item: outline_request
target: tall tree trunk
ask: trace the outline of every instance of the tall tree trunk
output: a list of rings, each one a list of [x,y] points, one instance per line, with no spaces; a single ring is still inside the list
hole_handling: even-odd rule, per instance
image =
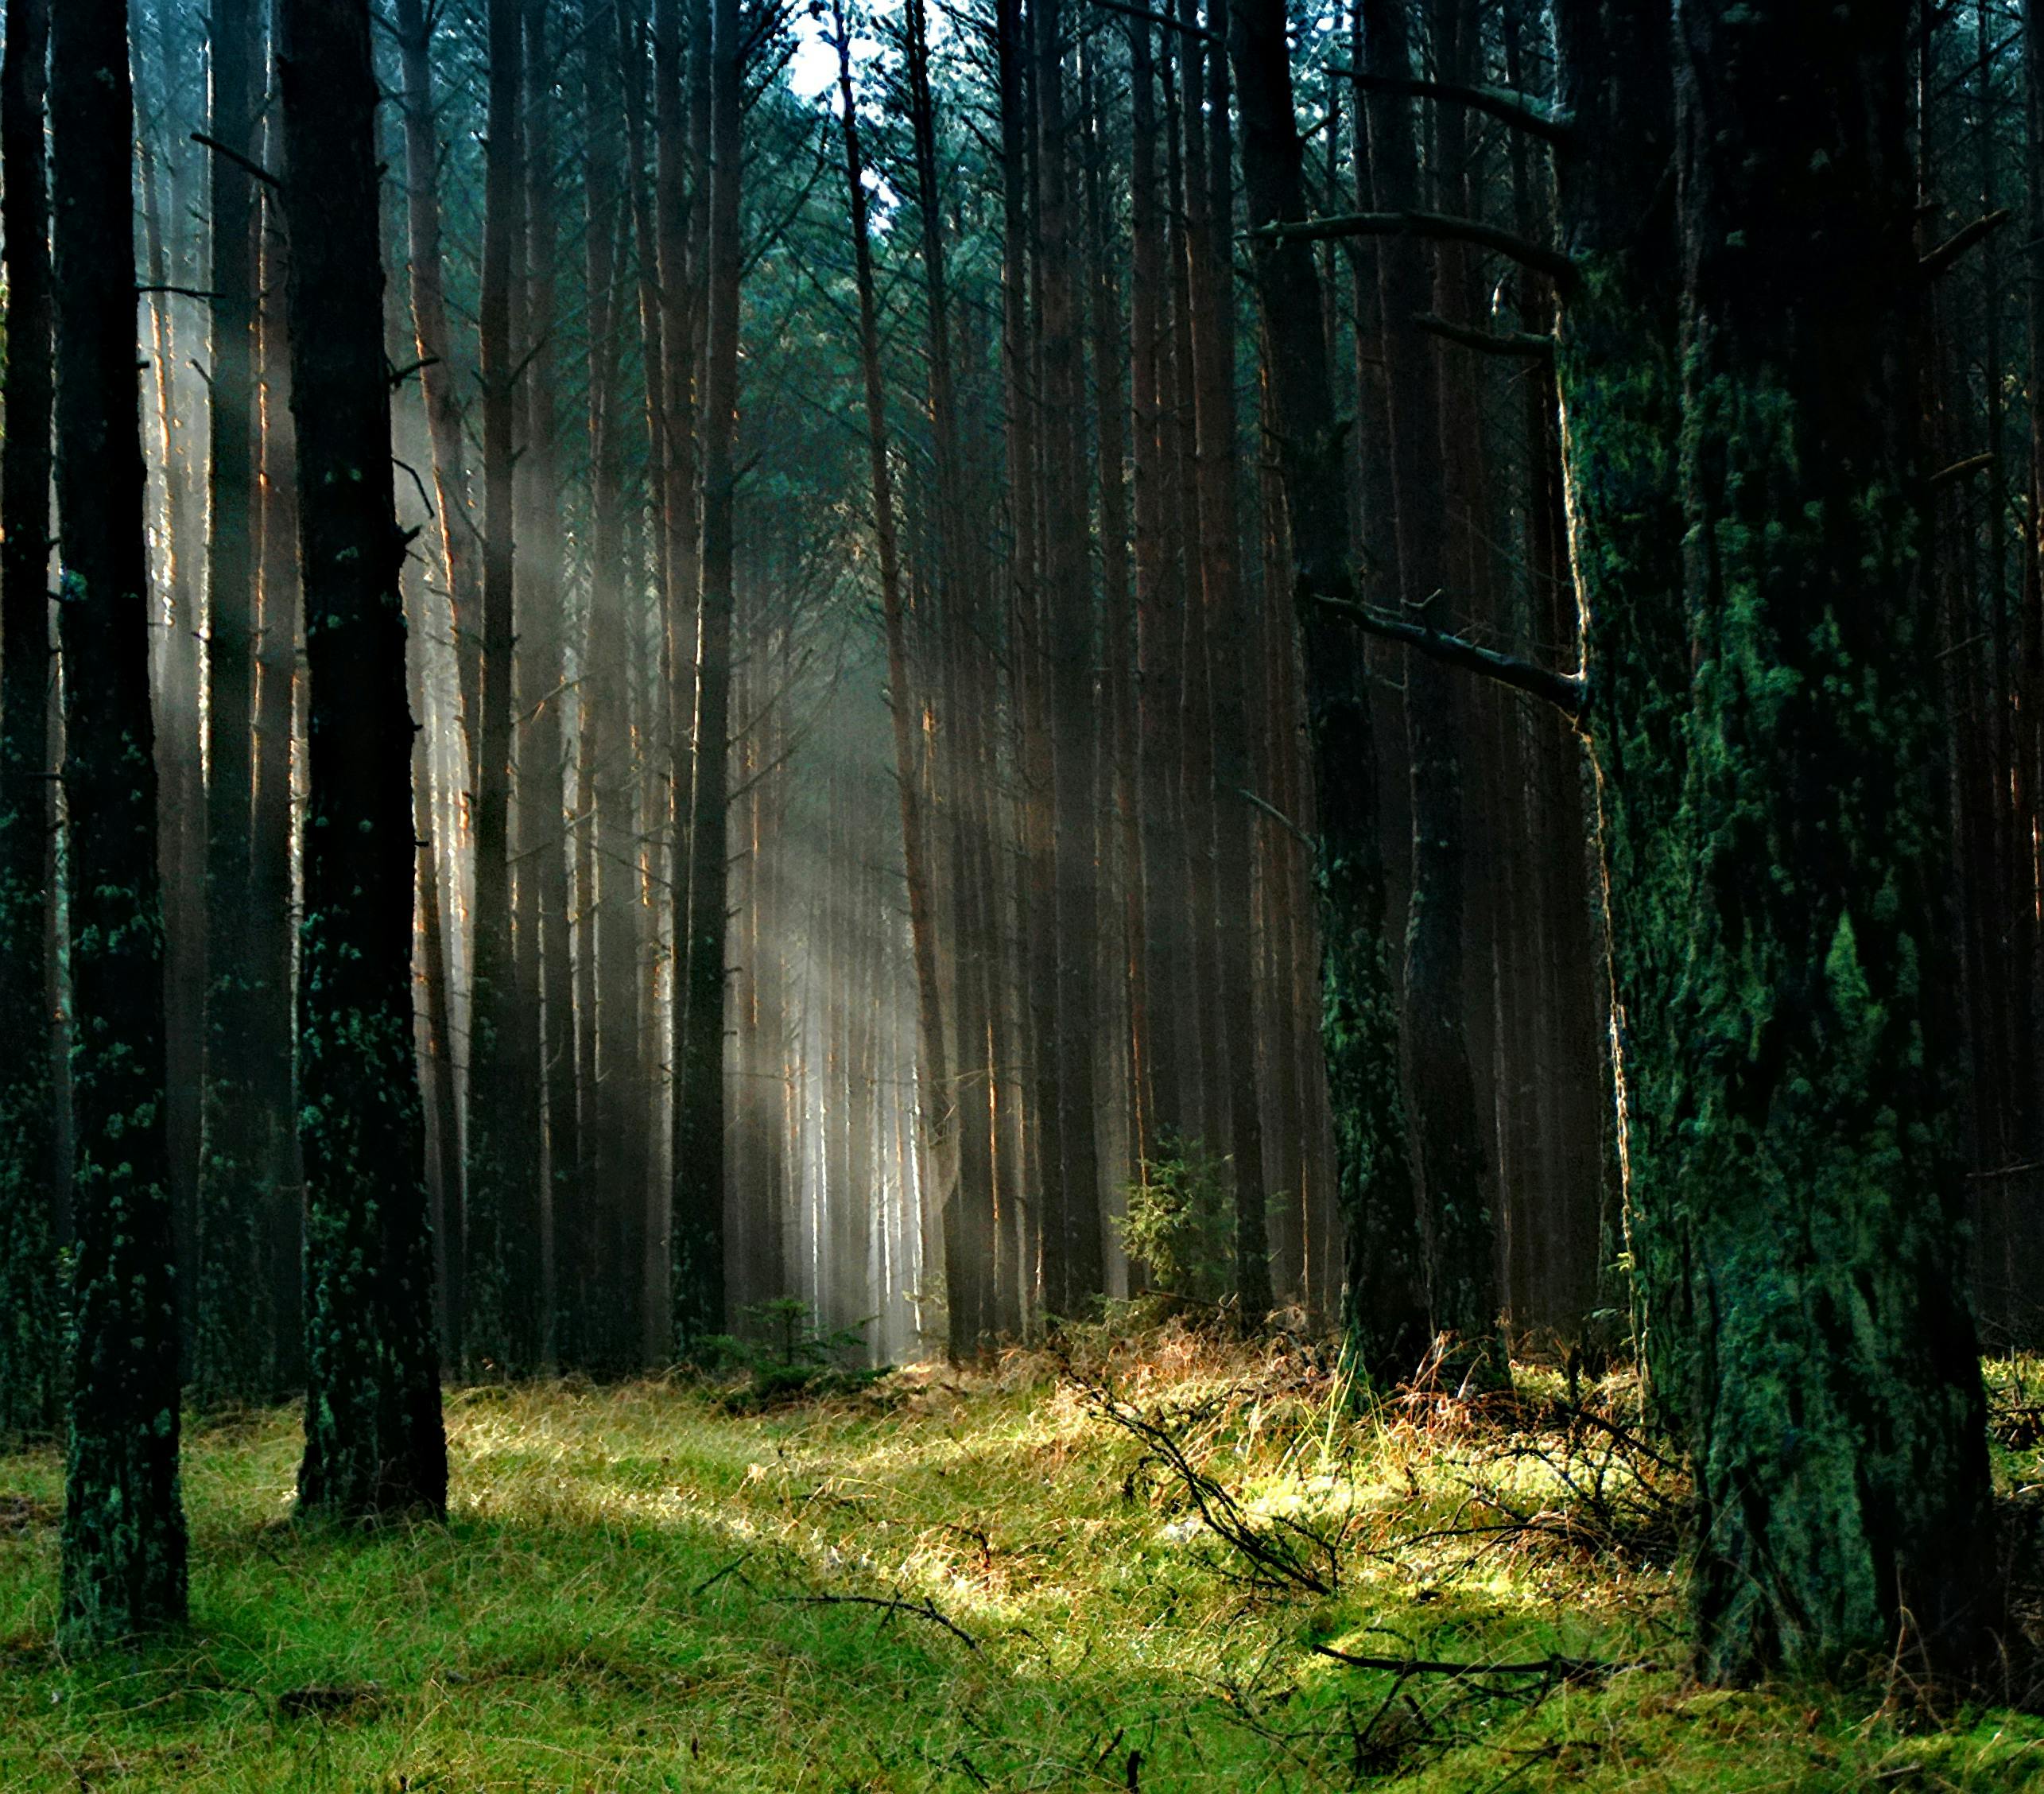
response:
[[[633,1121],[627,1094],[637,1081],[635,1011],[631,982],[634,902],[629,860],[632,825],[624,613],[624,460],[620,367],[622,243],[628,219],[619,177],[624,127],[615,0],[584,0],[582,33],[587,138],[584,175],[591,481],[589,584],[581,684],[577,692],[579,802],[586,817],[577,844],[577,883],[584,935],[577,953],[578,1074],[584,1174],[580,1208],[557,1229],[559,1274],[577,1338],[563,1342],[566,1360],[589,1369],[619,1369],[635,1362],[640,1335],[639,1253],[632,1249],[633,1218],[643,1207],[630,1202],[617,1161]]]
[[[161,600],[155,643],[157,751],[162,813],[159,823],[168,968],[165,1001],[172,1183],[186,1352],[190,1353],[197,1304],[188,1299],[188,1283],[199,1260],[196,1247],[200,1119],[204,1085],[204,813],[200,666],[202,636],[197,571],[204,559],[193,539],[205,530],[203,502],[196,507],[186,445],[192,406],[179,375],[186,344],[177,327],[178,298],[173,293],[187,247],[196,249],[200,232],[180,240],[166,227],[166,211],[182,219],[188,208],[180,203],[193,158],[174,153],[168,116],[169,89],[165,0],[150,8],[131,0],[132,63],[138,94],[146,95],[154,82],[166,97],[157,112],[164,139],[160,157],[142,108],[138,119],[144,248],[150,294],[149,344],[161,459],[163,499],[155,573]]]
[[[1166,414],[1172,404],[1165,204],[1157,162],[1156,84],[1150,31],[1146,22],[1131,29],[1131,336],[1137,651],[1137,764],[1140,790],[1144,993],[1142,1058],[1146,1090],[1145,1157],[1159,1156],[1185,1124],[1179,1020],[1185,994],[1184,873],[1177,816],[1176,729],[1181,595],[1171,526],[1176,515],[1170,483],[1175,480]]]
[[[1693,893],[1681,921],[1689,961],[1673,1023],[1684,1050],[1669,1215],[1686,1275],[1677,1292],[1694,1374],[1682,1396],[1697,1482],[1699,1556],[1692,1596],[1700,1668],[1734,1680],[1775,1664],[1817,1671],[1909,1651],[1948,1669],[1975,1662],[1995,1617],[1984,1404],[1975,1335],[1959,1280],[1962,1189],[1951,1127],[1934,705],[1925,681],[1918,539],[1913,171],[1905,146],[1908,12],[1905,0],[1866,0],[1845,29],[1790,4],[1685,6],[1678,21],[1678,150],[1685,297],[1682,475],[1693,693],[1685,797]]]
[[[923,771],[916,725],[920,708],[912,684],[898,535],[866,180],[867,165],[859,130],[848,35],[841,0],[835,0],[833,17],[838,49],[844,161],[854,255],[869,464],[887,660],[888,697],[919,1025],[920,1076],[925,1096],[921,1109],[929,1155],[941,1188],[954,1191],[958,1177],[959,1107],[947,1056],[937,957],[931,846],[925,823]]]
[[[1668,1392],[1681,1384],[1681,1342],[1669,1292],[1680,1272],[1674,1241],[1659,1229],[1677,1062],[1667,1027],[1682,959],[1680,932],[1666,924],[1685,900],[1677,820],[1681,802],[1688,664],[1681,614],[1681,518],[1674,461],[1679,426],[1674,217],[1666,176],[1674,141],[1672,52],[1667,17],[1650,10],[1615,13],[1596,0],[1563,0],[1556,10],[1559,101],[1581,135],[1557,158],[1557,189],[1563,245],[1578,272],[1560,309],[1557,354],[1572,566],[1583,643],[1585,720],[1596,790],[1600,893],[1609,960],[1615,1124],[1624,1193],[1623,1243],[1633,1261],[1634,1334],[1650,1378]]]
[[[1128,1142],[1111,1174],[1115,1187],[1125,1187],[1132,1172],[1140,1177],[1148,1123],[1141,1071],[1144,1007],[1134,654],[1127,442],[1131,421],[1126,361],[1119,348],[1123,314],[1111,238],[1109,157],[1100,49],[1089,46],[1084,68],[1084,196],[1087,226],[1088,346],[1095,390],[1102,608],[1100,762],[1094,801],[1100,817],[1101,895],[1119,907],[1119,926],[1103,927],[1100,966],[1104,989],[1114,992],[1119,1010],[1113,1051],[1103,1070],[1127,1122]]]
[[[428,9],[427,0],[396,0],[396,36],[402,87],[410,309],[432,451],[437,530],[451,599],[461,700],[460,711],[464,748],[472,767],[481,701],[482,604],[477,536],[471,511],[463,410],[444,290],[440,177],[440,152],[432,71],[432,28],[440,8]]]
[[[262,536],[249,885],[242,947],[246,970],[250,1059],[259,1132],[251,1143],[265,1203],[268,1276],[277,1323],[273,1368],[276,1388],[303,1387],[303,1190],[297,1120],[293,976],[293,876],[297,853],[292,757],[297,716],[300,602],[295,433],[290,413],[287,233],[274,192],[267,197],[262,259],[260,359]],[[268,166],[281,161],[281,126],[273,112],[268,122]]]
[[[1158,748],[1146,724],[1157,709],[1145,646],[1154,643],[1164,576],[1165,546],[1162,539],[1159,437],[1162,223],[1158,187],[1153,35],[1148,21],[1131,21],[1128,26],[1131,118],[1130,142],[1129,412],[1133,581],[1125,709],[1118,747],[1131,804],[1123,850],[1129,916],[1131,1034],[1138,1124],[1138,1175],[1146,1180],[1157,1149],[1164,1093],[1162,1069],[1173,1049],[1168,1030],[1154,1026],[1152,958],[1150,852],[1157,835],[1150,813],[1156,797]]]
[[[125,0],[66,0],[52,17],[49,87],[54,223],[56,483],[63,553],[60,643],[64,671],[68,921],[76,1036],[72,1049],[76,1241],[71,1304],[71,1391],[58,1633],[66,1646],[86,1647],[181,1621],[186,1610],[186,1536],[179,1492],[179,1340],[165,1094],[164,945],[157,845],[157,790],[149,691],[144,468],[140,435],[132,196],[134,122]]]
[[[49,583],[52,321],[45,119],[49,0],[9,0],[0,81],[0,190],[4,190],[6,301],[5,437],[0,442],[0,1036],[10,1043],[0,1080],[0,1437],[47,1431],[56,1423],[61,1392],[56,1272],[58,1177],[54,1052],[47,942],[50,918]]]
[[[266,1209],[258,1150],[262,1132],[250,1053],[250,988],[245,935],[250,855],[258,513],[256,480],[257,208],[254,181],[234,156],[215,150],[211,165],[211,271],[212,332],[209,375],[209,522],[206,657],[206,966],[204,1079],[199,1168],[193,1392],[203,1401],[269,1393],[273,1326],[265,1267]],[[254,0],[219,0],[211,14],[211,135],[236,156],[255,157],[256,64],[262,39]]]
[[[1406,717],[1412,784],[1414,859],[1404,989],[1406,1058],[1428,1295],[1434,1330],[1453,1334],[1463,1351],[1503,1368],[1496,1340],[1498,1309],[1487,1163],[1464,1027],[1463,798],[1459,693],[1449,669],[1416,653],[1406,657]],[[1450,628],[1441,602],[1447,583],[1447,514],[1438,419],[1441,394],[1433,340],[1414,320],[1433,308],[1433,282],[1423,244],[1409,234],[1390,239],[1379,253],[1399,588],[1409,615]],[[1421,208],[1412,103],[1395,91],[1374,93],[1370,101],[1371,161],[1379,204],[1389,212]],[[1383,83],[1410,80],[1412,64],[1402,0],[1363,0],[1370,72]]]
[[[522,20],[520,0],[491,0],[489,12],[489,112],[480,327],[485,497],[482,708],[479,729],[466,1189],[466,1346],[471,1362],[515,1376],[531,1369],[538,1358],[545,1318],[538,1277],[540,1241],[537,1098],[518,997],[510,884],[514,658],[516,355],[511,308],[526,202],[522,117]]]
[[[671,1237],[674,1329],[681,1348],[723,1326],[725,941],[727,878],[727,810],[739,309],[743,249],[740,210],[745,72],[743,23],[738,0],[709,0],[710,177],[706,274],[707,328],[702,414],[701,577],[689,868],[684,1042],[675,1080]]]
[[[993,1144],[995,1083],[988,1068],[988,998],[994,935],[987,919],[992,874],[983,864],[988,823],[978,755],[984,736],[979,707],[961,701],[967,659],[976,654],[965,624],[967,597],[985,592],[985,559],[968,519],[933,92],[925,0],[908,0],[906,59],[921,243],[926,290],[930,415],[936,492],[933,607],[925,581],[924,639],[933,640],[943,658],[940,753],[927,789],[937,815],[948,814],[948,922],[952,992],[950,1083],[931,1085],[932,1066],[919,1055],[922,1107],[948,1111],[956,1145],[950,1163],[933,1153],[952,1357],[962,1361],[979,1353],[993,1333],[996,1166]],[[934,827],[924,848],[926,863],[935,860]],[[933,918],[932,938],[942,938]]]
[[[1233,165],[1228,56],[1229,0],[1208,0],[1208,18],[1216,45],[1208,60],[1205,243],[1193,244],[1200,301],[1194,322],[1198,371],[1198,446],[1213,744],[1210,797],[1213,820],[1216,946],[1216,1004],[1227,1074],[1224,1102],[1208,1100],[1227,1120],[1235,1208],[1235,1290],[1243,1327],[1259,1327],[1271,1306],[1262,1132],[1255,1043],[1253,907],[1250,687],[1257,668],[1260,624],[1239,564],[1235,295],[1232,289]]]
[[[401,571],[405,551],[393,495],[374,115],[377,100],[367,0],[280,0],[278,66],[285,156],[284,208],[292,243],[289,298],[310,704],[304,960],[299,1012],[307,1181],[308,1401],[298,1503],[305,1512],[354,1519],[414,1508],[444,1514],[448,1470],[432,1311],[432,1256],[424,1175],[425,1127],[413,1032],[411,977],[414,858]]]
[[[1065,29],[1061,0],[1036,0],[1032,22],[1041,287],[1041,406],[1038,423],[1044,476],[1044,605],[1050,707],[1053,823],[1054,911],[1038,921],[1051,930],[1056,957],[1054,1034],[1038,1047],[1051,1055],[1061,1160],[1044,1163],[1044,1301],[1050,1314],[1072,1316],[1104,1287],[1094,1073],[1097,848],[1094,798],[1097,740],[1094,673],[1096,658],[1082,435],[1085,403],[1070,145],[1072,123],[1065,99]]]
[[[1327,360],[1319,274],[1309,244],[1259,239],[1255,267],[1293,551],[1294,604],[1305,650],[1307,722],[1317,787],[1317,872],[1322,940],[1323,1039],[1348,1267],[1344,1334],[1356,1367],[1380,1381],[1410,1373],[1427,1349],[1429,1331],[1398,1091],[1397,1027],[1385,929],[1384,876],[1378,828],[1375,752],[1359,638],[1328,600],[1349,600],[1354,592],[1348,498]],[[1243,121],[1243,164],[1248,222],[1252,230],[1305,216],[1301,154],[1293,99],[1284,0],[1236,0],[1232,36]]]
[[[566,626],[556,442],[558,429],[556,275],[557,249],[552,90],[553,56],[550,0],[526,0],[527,117],[530,145],[526,165],[529,297],[529,445],[520,466],[528,481],[525,507],[530,526],[520,652],[529,698],[523,707],[526,733],[521,750],[521,887],[528,890],[539,971],[540,1067],[546,1116],[545,1240],[551,1249],[547,1266],[550,1303],[545,1342],[549,1361],[557,1361],[558,1243],[563,1217],[575,1214],[586,1198],[576,1082],[570,898],[564,825]]]

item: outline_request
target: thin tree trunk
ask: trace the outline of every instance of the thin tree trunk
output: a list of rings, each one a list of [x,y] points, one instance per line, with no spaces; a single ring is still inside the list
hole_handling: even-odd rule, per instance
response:
[[[303,1386],[303,1191],[297,1118],[293,977],[294,802],[292,780],[299,643],[300,591],[295,432],[290,413],[289,348],[286,301],[289,256],[284,219],[272,194],[263,238],[260,359],[262,534],[249,886],[242,949],[247,966],[249,1046],[260,1133],[251,1143],[265,1202],[268,1274],[277,1321],[275,1386],[292,1390]],[[270,164],[281,161],[281,127],[273,115],[269,122]]]
[[[707,330],[704,372],[700,610],[686,950],[686,1027],[674,1085],[672,1256],[674,1329],[681,1348],[723,1326],[725,943],[727,877],[727,809],[739,343],[744,52],[739,0],[709,0],[711,158],[706,274]]]
[[[1450,671],[1426,656],[1407,654],[1406,715],[1412,780],[1414,860],[1404,988],[1406,1062],[1429,1301],[1435,1330],[1453,1334],[1461,1350],[1501,1371],[1488,1177],[1465,1031],[1463,942],[1464,886],[1459,693]],[[1408,614],[1453,631],[1441,601],[1447,581],[1447,514],[1438,423],[1441,395],[1434,341],[1413,320],[1435,307],[1425,246],[1408,235],[1388,240],[1379,250],[1399,588]],[[1379,203],[1388,211],[1417,211],[1421,203],[1412,103],[1394,91],[1374,93],[1369,102],[1371,158]],[[1363,0],[1371,72],[1387,82],[1410,79],[1412,66],[1404,6],[1391,0]]]
[[[1036,0],[1032,17],[1041,309],[1038,321],[1042,367],[1038,441],[1043,469],[1045,658],[1048,664],[1053,793],[1054,910],[1038,922],[1051,928],[1056,956],[1054,1031],[1038,1048],[1050,1054],[1061,1160],[1045,1154],[1045,1305],[1053,1314],[1072,1315],[1104,1287],[1094,1075],[1097,848],[1094,798],[1098,746],[1093,685],[1096,651],[1089,565],[1083,439],[1085,401],[1069,140],[1072,128],[1065,97],[1063,0]]]
[[[485,497],[482,705],[479,727],[466,1186],[466,1345],[471,1363],[516,1376],[537,1364],[544,1329],[544,1306],[538,1286],[540,1230],[537,1103],[518,988],[510,882],[514,665],[516,355],[511,308],[526,204],[522,119],[522,19],[519,0],[491,0],[489,12],[489,112],[480,327]]]
[[[207,685],[205,1081],[200,1146],[193,1391],[201,1401],[268,1394],[273,1380],[270,1282],[265,1272],[266,1194],[261,1186],[256,1151],[262,1132],[249,1054],[250,984],[243,953],[250,854],[258,507],[256,483],[257,205],[254,178],[228,154],[215,151],[211,165],[211,315]],[[219,0],[211,15],[211,135],[233,152],[252,159],[255,153],[255,64],[261,41],[254,0]]]
[[[918,705],[912,688],[870,229],[866,172],[851,62],[851,42],[840,0],[832,13],[838,49],[844,159],[859,310],[859,346],[888,676],[888,696],[917,1008],[925,1144],[942,1189],[955,1190],[958,1175],[959,1105],[945,1050],[942,997],[938,972],[930,847],[925,827],[922,767],[916,727]]]
[[[163,3],[149,17],[138,0],[130,7],[134,78],[142,101],[138,117],[144,245],[150,294],[151,375],[162,452],[163,502],[156,572],[162,599],[156,654],[157,754],[164,813],[159,821],[167,952],[166,1023],[172,1183],[180,1279],[188,1281],[197,1264],[198,1183],[204,1070],[205,983],[204,853],[205,817],[200,692],[200,627],[193,511],[198,510],[197,534],[204,534],[204,507],[192,506],[179,375],[183,348],[176,321],[176,250],[166,237],[165,208],[182,216],[179,200],[185,161],[170,154],[168,80],[157,74],[164,153],[160,163],[146,109],[152,68],[168,71]],[[188,1299],[183,1305],[185,1349],[189,1354],[197,1305]]]
[[[427,0],[395,0],[405,152],[409,295],[419,370],[432,447],[437,531],[448,581],[461,698],[460,713],[466,757],[473,767],[481,700],[483,619],[479,543],[471,510],[462,403],[444,283],[440,173],[440,151],[431,68],[436,7],[429,11]]]
[[[1359,641],[1323,600],[1353,592],[1349,519],[1328,367],[1318,270],[1307,244],[1259,242],[1254,262],[1293,556],[1294,604],[1305,647],[1307,721],[1316,780],[1317,872],[1322,939],[1323,1038],[1348,1264],[1344,1336],[1356,1366],[1380,1381],[1410,1373],[1427,1347],[1429,1334],[1398,1091],[1396,1021],[1385,931],[1384,873],[1379,851],[1375,747]],[[1305,216],[1301,157],[1291,87],[1283,0],[1235,0],[1233,41],[1242,110],[1245,196],[1251,229]]]
[[[529,373],[529,448],[520,465],[528,480],[525,507],[531,524],[521,654],[529,657],[525,741],[521,751],[521,884],[529,886],[540,969],[541,1069],[545,1109],[545,1284],[550,1298],[545,1346],[549,1361],[557,1362],[561,1286],[557,1272],[560,1229],[586,1200],[576,1093],[568,864],[564,835],[566,626],[556,442],[558,426],[556,274],[557,250],[551,72],[557,41],[550,34],[550,0],[526,0],[527,118],[530,146],[526,165],[530,297],[527,313],[532,360]]]

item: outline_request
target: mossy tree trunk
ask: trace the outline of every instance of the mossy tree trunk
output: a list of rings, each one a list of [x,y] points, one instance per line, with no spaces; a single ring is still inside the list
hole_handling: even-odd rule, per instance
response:
[[[1308,243],[1259,239],[1255,270],[1292,546],[1295,600],[1305,651],[1307,716],[1319,822],[1315,863],[1322,936],[1322,1027],[1347,1263],[1344,1334],[1357,1366],[1378,1381],[1410,1374],[1425,1353],[1429,1334],[1399,1090],[1397,1022],[1385,932],[1385,890],[1376,802],[1377,770],[1360,635],[1326,600],[1350,600],[1354,590],[1345,461],[1328,362],[1319,270]],[[1301,148],[1292,91],[1284,0],[1235,0],[1232,35],[1243,126],[1243,173],[1251,228],[1305,218]]]
[[[1610,7],[1604,0],[1561,0],[1556,10],[1560,107],[1572,125],[1555,157],[1561,239],[1577,272],[1560,309],[1557,356],[1569,552],[1580,614],[1584,699],[1582,724],[1592,754],[1612,994],[1611,1026],[1627,1250],[1633,1273],[1635,1334],[1658,1388],[1680,1384],[1681,1336],[1666,1311],[1674,1265],[1658,1230],[1674,1090],[1682,1066],[1669,1024],[1673,989],[1681,968],[1684,864],[1676,823],[1681,801],[1689,670],[1682,620],[1682,517],[1675,476],[1681,404],[1676,340],[1678,296],[1673,181],[1674,94],[1669,16],[1664,9]]]
[[[179,1486],[179,1341],[165,1105],[165,951],[157,856],[157,786],[149,689],[144,474],[138,380],[131,154],[134,134],[125,0],[65,0],[52,17],[49,85],[55,216],[56,485],[63,549],[60,625],[64,670],[68,916],[75,1029],[72,1052],[76,1233],[69,1439],[58,1631],[67,1645],[86,1646],[181,1621],[186,1604],[186,1540]]]
[[[0,441],[0,1035],[10,1047],[0,1073],[0,1436],[47,1432],[56,1424],[60,1393],[56,1245],[58,1185],[49,954],[50,855],[48,561],[52,386],[48,192],[44,138],[49,0],[10,0],[0,87],[0,183],[4,188],[6,358],[4,441]]]
[[[413,1509],[444,1512],[447,1470],[433,1324],[423,1109],[414,1045],[411,969],[414,857],[404,620],[399,581],[406,542],[396,522],[390,456],[390,401],[383,339],[375,104],[367,0],[281,0],[278,64],[285,156],[284,213],[292,244],[288,293],[309,699],[308,782],[299,1027],[306,1193],[308,1412],[298,1494],[301,1512],[349,1519]]]
[[[1940,755],[1922,592],[1916,414],[1914,174],[1906,149],[1906,0],[1860,0],[1842,20],[1790,2],[1686,5],[1678,24],[1685,425],[1681,457],[1693,693],[1682,795],[1691,854],[1686,968],[1675,992],[1672,1028],[1687,1045],[1666,1123],[1676,1143],[1663,1227],[1681,1269],[1675,1321],[1692,1342],[1683,1391],[1699,1504],[1693,1602],[1701,1668],[1732,1679],[1774,1666],[1824,1671],[1907,1649],[1942,1668],[1966,1665],[1990,1620],[1989,1482],[1976,1342],[1960,1281],[1963,1201],[1941,1012],[1949,989],[1935,772]]]

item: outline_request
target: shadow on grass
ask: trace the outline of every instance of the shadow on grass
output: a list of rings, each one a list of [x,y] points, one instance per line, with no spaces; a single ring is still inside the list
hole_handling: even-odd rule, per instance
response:
[[[1687,1690],[1673,1672],[1531,1680],[1361,1668],[1336,1656],[1475,1663],[1641,1655],[1672,1600],[1666,1568],[1627,1563],[1546,1503],[1551,1472],[1500,1431],[1375,1419],[1313,1446],[1312,1400],[1247,1390],[1193,1446],[1253,1510],[1342,1493],[1359,1516],[1337,1594],[1282,1595],[1242,1585],[1182,1494],[1143,1469],[1140,1443],[1089,1419],[1069,1388],[1013,1380],[928,1388],[886,1407],[850,1404],[743,1419],[669,1385],[551,1386],[450,1394],[457,1506],[450,1522],[351,1532],[288,1523],[297,1429],[287,1412],[191,1429],[186,1481],[194,1537],[193,1625],[179,1637],[67,1665],[47,1645],[56,1572],[54,1454],[0,1460],[0,1493],[28,1503],[23,1526],[0,1532],[0,1788],[257,1790],[1114,1788],[1303,1790],[1381,1781],[1440,1794],[1508,1790],[1952,1788],[1988,1791],[2039,1785],[2044,1729],[2006,1714],[1961,1714],[1933,1736],[1837,1697],[1784,1689],[1734,1695]],[[1468,1532],[1477,1471],[1496,1481],[1476,1506],[1526,1522],[1497,1541]]]

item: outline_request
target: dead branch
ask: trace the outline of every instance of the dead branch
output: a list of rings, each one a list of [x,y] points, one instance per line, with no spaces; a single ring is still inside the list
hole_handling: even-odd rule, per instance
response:
[[[980,1648],[979,1640],[952,1621],[935,1606],[933,1601],[926,1596],[920,1604],[906,1601],[898,1594],[888,1598],[852,1594],[819,1594],[781,1598],[786,1604],[813,1606],[856,1605],[877,1608],[889,1614],[905,1613],[936,1623],[975,1652]]]
[[[1366,92],[1388,93],[1403,97],[1433,99],[1464,106],[1548,142],[1560,145],[1572,141],[1572,126],[1566,115],[1532,98],[1507,88],[1464,84],[1376,74],[1335,64],[1328,72],[1345,77]]]
[[[1565,674],[1390,615],[1353,600],[1322,595],[1317,600],[1328,608],[1351,619],[1369,632],[1401,642],[1430,657],[1522,692],[1556,708],[1573,723],[1580,721],[1584,706],[1584,685],[1581,676]]]
[[[1972,247],[2005,223],[2011,215],[2008,208],[1999,208],[1968,223],[1952,236],[1921,258],[1918,265],[1919,273],[1927,281],[1943,274]]]
[[[1555,344],[1553,337],[1529,332],[1495,332],[1459,324],[1435,314],[1422,313],[1415,315],[1413,321],[1430,333],[1480,353],[1496,356],[1552,363]]]
[[[1502,255],[1547,277],[1563,290],[1573,289],[1577,274],[1573,262],[1565,254],[1480,220],[1437,213],[1410,211],[1344,214],[1267,225],[1247,234],[1253,239],[1270,241],[1317,241],[1359,236],[1413,235],[1427,239],[1464,242]]]
[[[1573,1658],[1557,1654],[1529,1662],[1487,1664],[1356,1655],[1317,1642],[1311,1647],[1316,1653],[1356,1668],[1395,1674],[1403,1678],[1418,1676],[1441,1676],[1463,1680],[1483,1676],[1533,1676],[1565,1682],[1605,1680],[1618,1674],[1658,1668],[1651,1661],[1613,1662]]]

